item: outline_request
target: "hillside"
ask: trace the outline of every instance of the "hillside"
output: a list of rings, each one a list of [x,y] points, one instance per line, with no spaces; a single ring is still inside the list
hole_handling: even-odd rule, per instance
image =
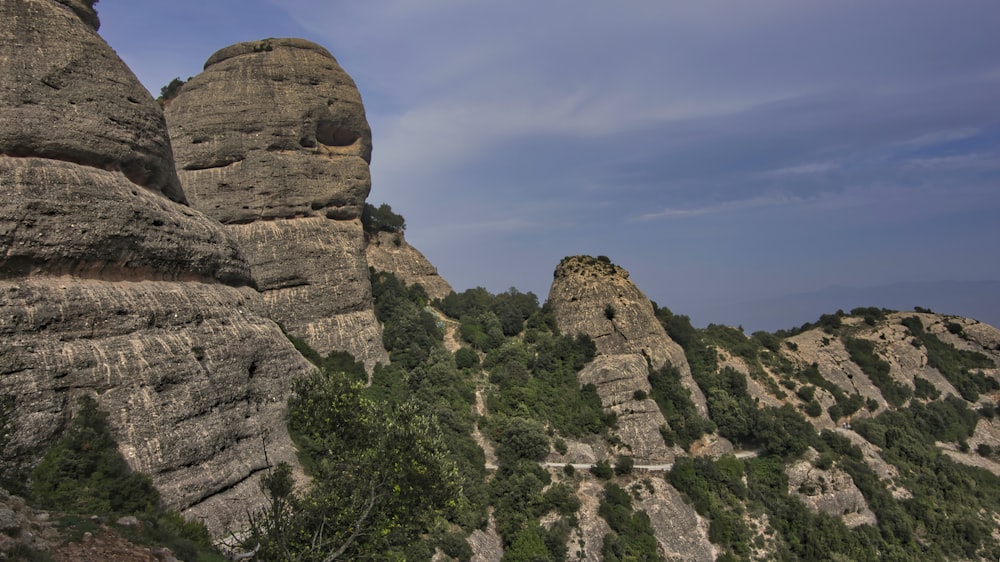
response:
[[[513,289],[494,295],[480,287],[456,292],[404,237],[405,221],[388,206],[369,205],[371,134],[357,86],[325,48],[301,39],[263,39],[222,48],[160,108],[100,36],[92,1],[14,0],[0,4],[3,86],[0,97],[0,359],[0,558],[71,559],[97,547],[142,559],[347,560],[853,560],[995,560],[1000,558],[1000,329],[969,318],[871,307],[832,312],[796,329],[749,334],[723,324],[696,329],[684,314],[651,302],[624,268],[605,256],[568,256],[556,265],[547,298]]]

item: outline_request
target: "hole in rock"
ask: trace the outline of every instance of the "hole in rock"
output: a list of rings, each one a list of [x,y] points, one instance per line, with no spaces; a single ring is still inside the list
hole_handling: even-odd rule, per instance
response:
[[[350,146],[358,139],[358,135],[353,132],[330,121],[321,121],[317,123],[316,138],[318,142],[328,146]]]

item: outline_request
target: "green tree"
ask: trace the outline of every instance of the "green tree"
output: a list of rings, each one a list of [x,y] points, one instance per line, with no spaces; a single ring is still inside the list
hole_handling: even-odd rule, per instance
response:
[[[100,411],[94,398],[83,396],[78,400],[78,409],[63,436],[55,443],[32,473],[31,491],[36,502],[42,507],[77,513],[138,513],[158,507],[159,496],[147,475],[132,471],[120,453],[107,421],[106,413]]]
[[[176,77],[160,89],[160,96],[157,101],[162,104],[166,101],[170,100],[176,97],[186,82],[178,77]]]
[[[416,541],[437,517],[454,513],[464,501],[454,462],[450,460],[438,425],[408,402],[390,409],[362,396],[362,386],[341,373],[318,373],[297,383],[289,407],[289,427],[313,481],[301,494],[290,494],[280,467],[263,481],[272,506],[259,516],[247,545],[260,544],[263,559],[312,561],[362,558]]]
[[[390,205],[383,203],[377,208],[368,203],[365,203],[361,218],[364,230],[370,234],[380,232],[401,233],[405,231],[406,227],[405,221],[403,217],[393,212]]]

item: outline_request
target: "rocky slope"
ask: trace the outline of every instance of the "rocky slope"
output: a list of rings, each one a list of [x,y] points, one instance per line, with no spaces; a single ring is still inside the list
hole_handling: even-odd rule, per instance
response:
[[[431,299],[442,299],[454,290],[422,253],[408,243],[402,233],[393,233],[381,231],[367,236],[365,252],[368,264],[378,271],[392,272],[408,284],[421,284]]]
[[[617,433],[624,445],[623,454],[633,455],[639,463],[670,462],[678,450],[666,446],[658,430],[667,423],[651,398],[636,398],[649,394],[648,367],[659,368],[669,362],[680,370],[684,384],[702,415],[707,413],[704,397],[691,376],[690,368],[681,347],[668,337],[664,329],[655,318],[651,302],[629,279],[628,272],[604,259],[597,259],[587,256],[566,257],[556,269],[548,298],[561,331],[572,334],[581,333],[589,335],[597,346],[598,357],[580,373],[580,382],[595,384],[604,406],[617,413],[619,426]]]
[[[90,393],[107,413],[123,453],[134,469],[148,472],[170,506],[202,518],[219,533],[262,501],[255,475],[272,461],[296,462],[282,417],[290,381],[310,368],[266,314],[264,301],[251,286],[250,269],[235,240],[223,226],[189,207],[174,168],[170,142],[161,110],[131,72],[96,33],[97,17],[85,3],[48,0],[13,0],[0,3],[0,38],[5,50],[0,60],[0,112],[4,125],[0,134],[0,362],[0,390],[15,432],[3,455],[5,472],[17,470],[16,461],[32,462],[65,426],[77,396]]]
[[[179,174],[193,207],[225,224],[250,264],[254,285],[263,293],[269,315],[321,353],[348,351],[370,368],[377,362],[389,362],[381,340],[381,329],[374,316],[360,215],[370,188],[371,133],[357,87],[332,56],[320,46],[300,39],[268,39],[229,46],[210,56],[202,73],[190,80],[166,109]]]

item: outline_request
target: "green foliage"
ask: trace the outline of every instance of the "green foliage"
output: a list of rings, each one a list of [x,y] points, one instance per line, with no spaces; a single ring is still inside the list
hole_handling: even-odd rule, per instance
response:
[[[604,314],[607,320],[612,321],[616,318],[616,308],[611,304],[607,304],[604,310]]]
[[[902,502],[894,502],[877,476],[863,463],[853,459],[842,459],[841,463],[858,485],[878,518],[881,535],[895,548],[910,552],[911,559],[941,560],[959,558],[969,559],[980,558],[992,559],[1000,555],[1000,545],[992,535],[994,520],[982,514],[997,512],[1000,507],[1000,478],[980,469],[954,463],[935,446],[936,441],[963,442],[973,433],[978,417],[960,398],[949,396],[943,400],[927,403],[913,402],[908,408],[884,412],[875,418],[856,421],[855,428],[865,438],[883,449],[881,456],[899,469],[899,482],[914,494],[912,498]]]
[[[574,515],[579,509],[581,505],[580,499],[576,496],[573,489],[564,483],[560,483],[552,486],[544,493],[544,499],[549,510],[555,511],[561,515],[567,517]]]
[[[549,451],[549,440],[544,428],[539,422],[533,419],[496,415],[490,424],[496,428],[496,440],[499,444],[497,448],[497,455],[500,460],[512,464],[519,460],[525,460],[542,461]]]
[[[147,475],[131,471],[118,449],[107,422],[106,414],[99,410],[95,401],[88,395],[79,399],[77,412],[62,437],[55,443],[32,473],[31,480],[31,491],[34,501],[41,507],[68,512],[101,514],[110,513],[132,514],[155,509],[159,502],[159,496]]]
[[[602,556],[605,561],[662,560],[658,555],[657,542],[653,533],[649,517],[645,512],[633,512],[632,499],[628,492],[613,483],[607,483],[604,489],[604,495],[599,506],[598,513],[608,524],[612,531],[605,536],[602,548]]]
[[[334,554],[348,558],[358,558],[398,549],[417,541],[438,517],[454,517],[464,502],[457,466],[450,457],[439,425],[409,401],[390,408],[362,395],[363,387],[343,373],[318,373],[296,383],[289,404],[289,428],[313,482],[300,493],[292,493],[287,467],[278,466],[262,483],[271,500],[270,508],[258,515],[246,545],[260,544],[262,559],[323,560]]]
[[[606,480],[611,478],[614,474],[614,471],[610,463],[606,460],[599,461],[590,468],[591,473],[598,478]]]
[[[523,330],[525,321],[539,311],[538,298],[531,292],[521,293],[513,287],[504,292],[494,296],[481,286],[461,293],[451,293],[443,299],[435,303],[445,314],[462,322],[462,337],[476,348],[487,351],[501,344],[504,336],[508,337],[520,334]]]
[[[822,406],[815,400],[811,400],[805,404],[804,410],[807,415],[814,418],[819,416],[823,413]]]
[[[974,402],[979,398],[980,394],[1000,390],[1000,382],[973,369],[992,369],[997,367],[994,361],[981,353],[959,349],[940,340],[936,335],[926,332],[919,317],[913,316],[903,319],[902,322],[918,342],[926,348],[929,366],[938,370],[959,392],[967,400]]]
[[[838,333],[842,325],[842,320],[846,315],[842,310],[838,310],[835,314],[823,314],[815,323],[806,323],[796,328],[788,330],[779,330],[774,333],[778,338],[789,338],[807,331],[818,328],[822,329],[825,333],[832,335]],[[857,310],[868,310],[866,309],[854,309]]]
[[[843,341],[852,361],[856,363],[871,380],[874,385],[879,388],[883,396],[890,405],[900,408],[911,397],[912,392],[909,387],[892,379],[890,375],[890,365],[879,357],[876,352],[874,343],[868,340],[856,338],[844,337]]]
[[[518,533],[509,548],[505,550],[502,562],[551,562],[554,560],[551,556],[543,538],[544,530],[536,525],[529,525]]]
[[[456,366],[460,369],[476,369],[480,367],[480,360],[478,355],[473,350],[463,347],[455,351],[455,358]]]
[[[564,436],[578,436],[601,433],[605,428],[614,426],[616,419],[613,413],[605,412],[594,385],[580,385],[576,374],[595,356],[596,348],[592,340],[584,335],[575,336],[559,335],[539,329],[530,329],[531,338],[509,339],[501,346],[489,352],[483,362],[483,367],[489,370],[490,380],[495,386],[488,398],[488,405],[491,411],[504,415],[531,418],[548,425]]]
[[[614,471],[615,475],[620,476],[631,474],[634,466],[634,461],[633,457],[626,455],[619,455],[614,466]]]
[[[407,285],[393,274],[386,272],[377,272],[371,269],[370,274],[376,315],[383,325],[383,343],[393,363],[407,370],[415,368],[427,359],[432,349],[442,344],[443,334],[436,317],[424,308],[429,300],[423,287],[419,285]]]
[[[914,376],[915,392],[915,396],[920,399],[931,400],[936,400],[941,396],[941,392],[928,380],[918,376]]]
[[[162,105],[167,101],[176,97],[186,82],[178,77],[175,77],[166,85],[161,88],[159,98],[156,100]]]
[[[863,318],[867,325],[874,326],[885,319],[887,315],[892,312],[891,310],[877,307],[859,307],[851,310],[850,312],[851,316],[858,316]]]
[[[568,487],[563,484],[555,485],[542,495],[542,489],[550,483],[550,476],[537,462],[525,459],[513,461],[502,459],[490,487],[497,527],[507,546],[506,556],[515,556],[519,559],[526,554],[524,541],[530,539],[531,553],[541,559],[564,560],[565,544],[569,530],[565,518],[572,518],[579,505],[579,501]],[[555,511],[560,517],[547,532],[538,528],[538,520],[542,515]],[[538,531],[544,551],[531,534]],[[523,536],[525,532],[529,533],[528,537]]]
[[[796,393],[800,399],[806,402],[812,401],[815,395],[815,387],[811,385],[804,385],[797,390]]]
[[[459,481],[469,502],[456,517],[456,522],[466,528],[478,527],[485,519],[487,492],[480,484],[485,476],[485,455],[471,435],[475,422],[471,407],[475,400],[473,385],[464,372],[457,368],[453,356],[440,345],[430,351],[426,360],[410,372],[397,365],[377,366],[373,374],[371,386],[363,391],[366,396],[387,408],[394,408],[401,404],[412,403],[425,415],[433,416],[437,420],[451,458],[457,465],[459,472]]]
[[[109,427],[106,414],[99,409],[95,400],[87,395],[78,400],[78,408],[63,435],[46,454],[31,475],[31,501],[37,507],[90,517],[98,516],[111,517],[126,514],[138,516],[142,525],[135,529],[121,531],[129,540],[141,544],[153,544],[169,547],[175,555],[187,560],[222,560],[214,548],[205,525],[199,521],[188,521],[176,512],[159,509],[159,496],[148,475],[132,471],[121,455]],[[64,517],[68,525],[72,517]]]
[[[648,377],[651,387],[652,396],[669,426],[666,430],[665,438],[672,443],[676,442],[686,450],[691,443],[703,435],[714,431],[715,424],[699,415],[691,398],[691,391],[682,385],[679,369],[668,363],[658,370],[651,370]]]
[[[406,227],[404,217],[393,212],[390,205],[383,203],[377,208],[368,203],[365,203],[361,217],[363,228],[366,233],[373,234],[380,232],[400,233],[404,232]]]

